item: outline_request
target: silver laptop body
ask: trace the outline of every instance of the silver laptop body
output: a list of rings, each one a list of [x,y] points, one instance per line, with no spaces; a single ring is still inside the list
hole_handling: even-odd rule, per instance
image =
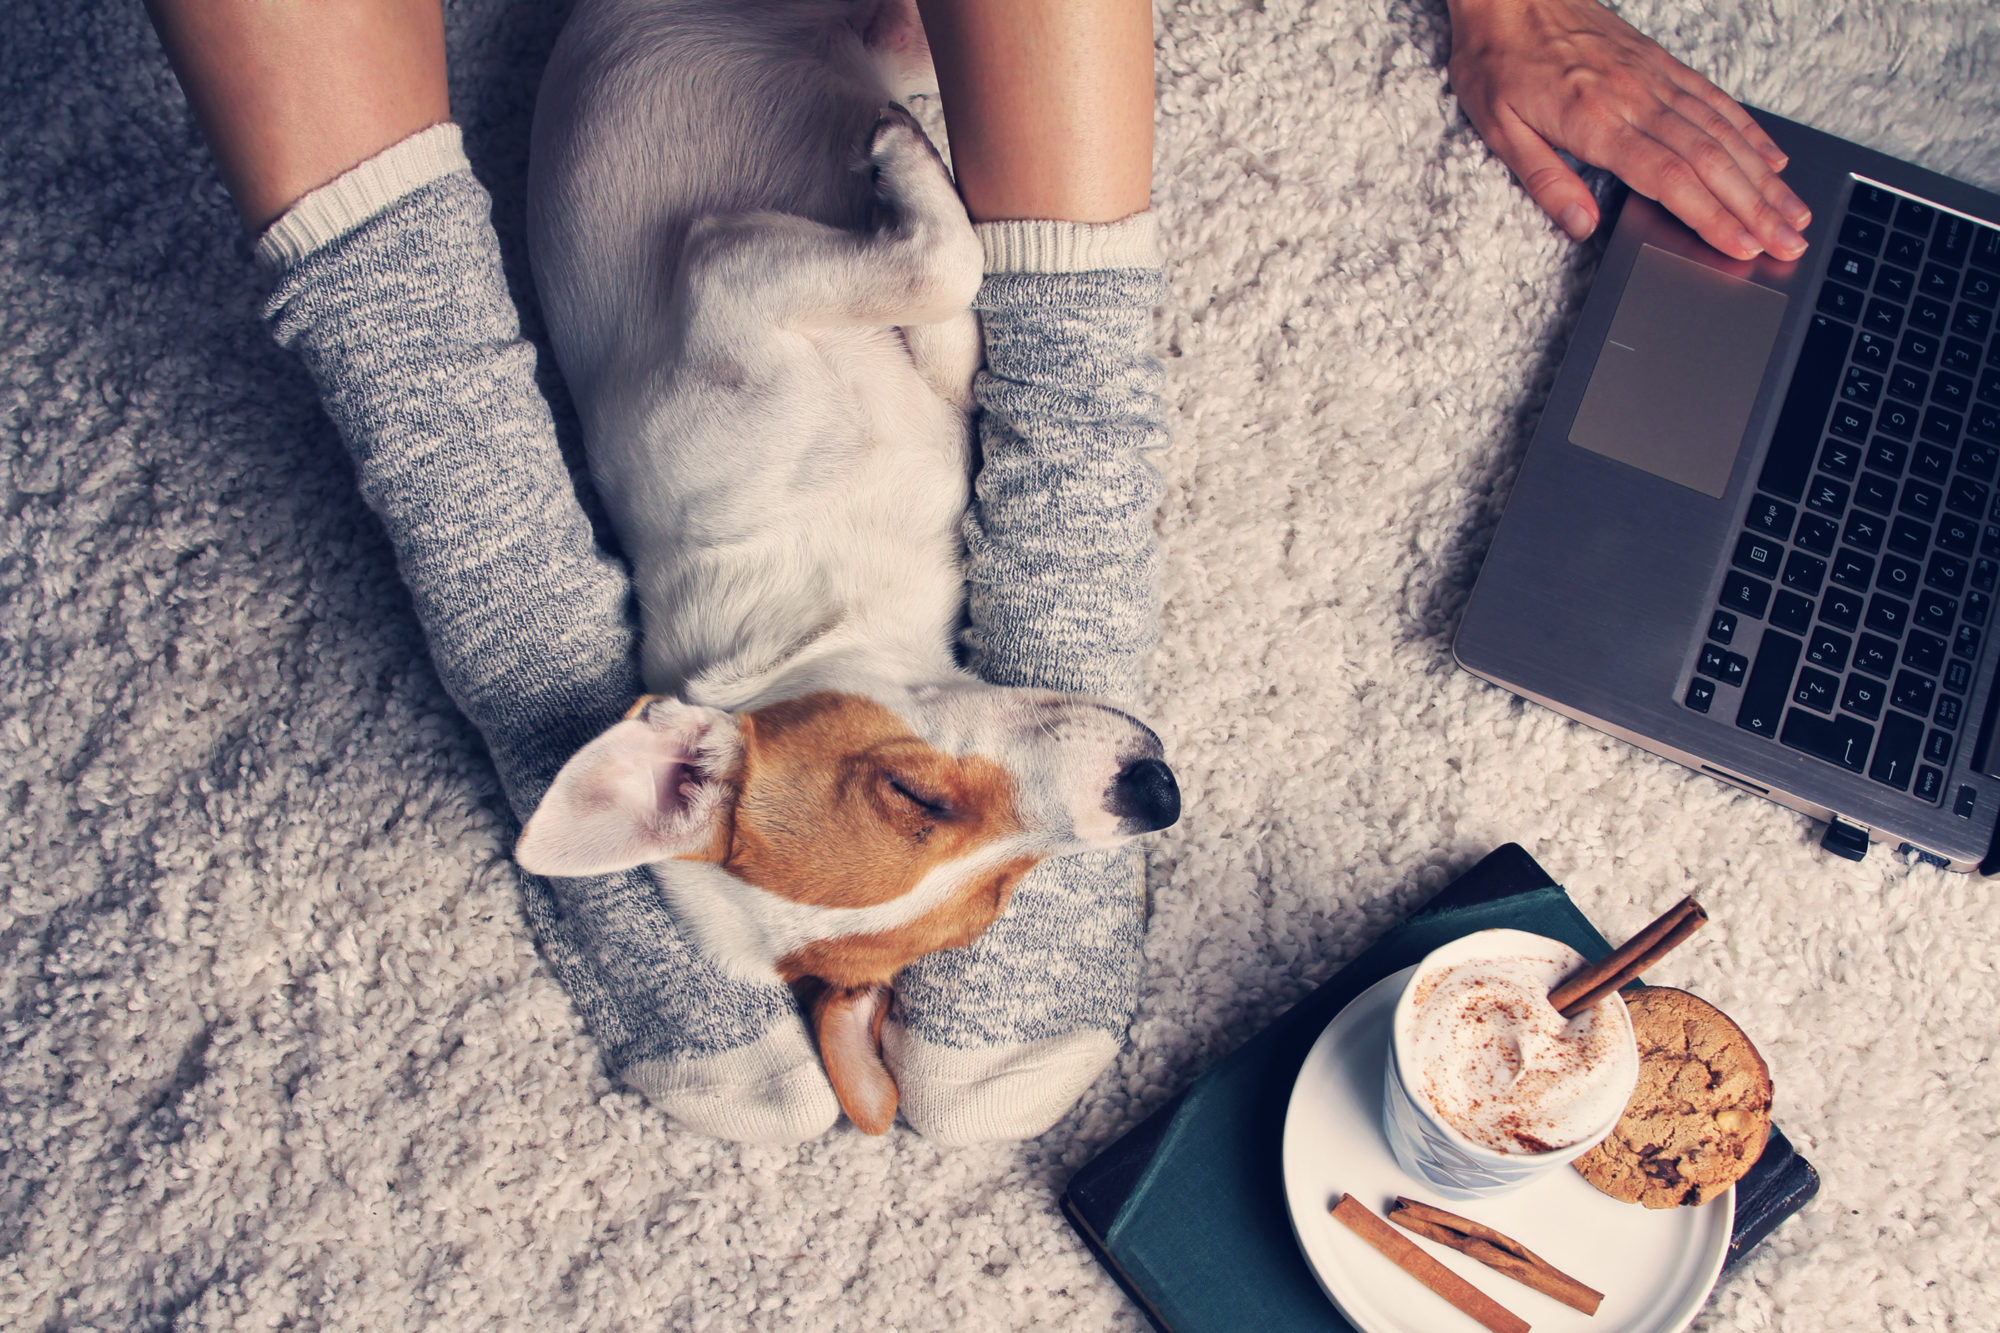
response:
[[[2000,344],[1993,327],[2000,272],[2000,197],[1775,116],[1752,112],[1791,159],[1784,179],[1814,212],[1801,261],[1728,259],[1646,198],[1628,198],[1454,641],[1456,659],[1474,673],[1611,734],[1832,824],[1863,849],[1859,832],[1969,871],[1988,855],[2000,809],[2000,756],[1993,682],[2000,595]]]

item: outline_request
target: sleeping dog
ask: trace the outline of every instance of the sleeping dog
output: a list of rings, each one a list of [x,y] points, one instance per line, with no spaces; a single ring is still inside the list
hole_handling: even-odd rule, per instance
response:
[[[634,571],[647,697],[563,768],[519,839],[516,859],[530,872],[581,877],[647,864],[690,941],[732,975],[791,983],[809,998],[822,1057],[844,1110],[866,1132],[887,1130],[897,1094],[878,1051],[893,976],[921,954],[970,943],[1003,911],[1015,883],[1042,858],[1117,844],[1176,821],[1180,795],[1154,733],[1125,713],[1076,696],[984,685],[955,666],[951,642],[963,599],[960,524],[968,498],[970,385],[982,352],[970,301],[982,276],[981,248],[934,148],[900,103],[931,80],[929,56],[911,0],[581,0],[556,46],[537,105],[530,175],[530,254],[553,345],[580,414],[591,475]]]

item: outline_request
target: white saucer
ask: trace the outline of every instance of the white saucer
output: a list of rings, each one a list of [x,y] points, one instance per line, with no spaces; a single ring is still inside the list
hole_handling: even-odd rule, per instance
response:
[[[1433,1293],[1330,1216],[1329,1208],[1348,1192],[1381,1216],[1398,1194],[1435,1205],[1495,1227],[1583,1283],[1606,1293],[1597,1316],[1587,1316],[1445,1247],[1417,1239],[1415,1243],[1543,1333],[1680,1333],[1699,1312],[1721,1271],[1732,1229],[1734,1189],[1704,1207],[1652,1210],[1611,1200],[1566,1166],[1514,1192],[1475,1202],[1449,1201],[1397,1166],[1382,1130],[1383,1081],[1390,1018],[1404,982],[1414,969],[1405,969],[1370,988],[1338,1013],[1313,1046],[1295,1083],[1284,1129],[1283,1170],[1293,1229],[1310,1267],[1331,1299],[1360,1333],[1484,1333],[1480,1325]]]

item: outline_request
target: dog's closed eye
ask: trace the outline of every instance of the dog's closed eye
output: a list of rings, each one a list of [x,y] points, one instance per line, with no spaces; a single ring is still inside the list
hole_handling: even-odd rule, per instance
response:
[[[954,813],[949,801],[925,788],[895,773],[886,773],[884,779],[886,787],[903,801],[929,817],[936,819],[950,819]]]

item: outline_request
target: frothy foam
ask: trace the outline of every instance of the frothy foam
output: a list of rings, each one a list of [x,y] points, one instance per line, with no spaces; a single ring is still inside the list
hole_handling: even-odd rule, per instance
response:
[[[1415,991],[1399,1020],[1399,1058],[1408,1087],[1443,1121],[1475,1144],[1511,1156],[1567,1149],[1608,1128],[1624,1108],[1637,1081],[1638,1061],[1628,1015],[1615,995],[1568,1021],[1548,1001],[1547,994],[1574,966],[1554,958],[1508,955],[1463,961],[1414,978]]]

